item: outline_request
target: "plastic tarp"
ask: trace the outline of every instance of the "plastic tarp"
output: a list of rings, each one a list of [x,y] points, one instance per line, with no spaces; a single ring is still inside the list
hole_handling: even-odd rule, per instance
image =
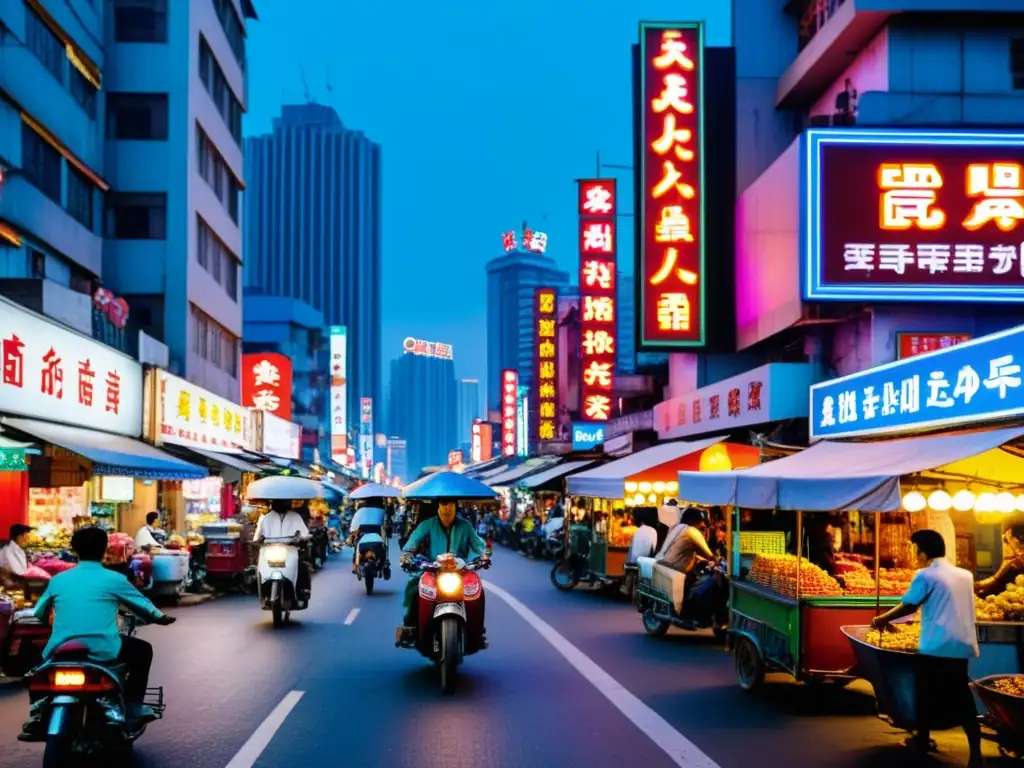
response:
[[[479,479],[486,480],[487,484],[496,488],[514,485],[516,481],[532,473],[548,467],[557,462],[558,458],[532,458],[499,474],[490,476],[481,475]]]
[[[10,427],[84,457],[93,463],[93,474],[136,477],[142,479],[169,480],[200,479],[209,475],[207,469],[177,458],[146,443],[129,437],[30,419],[5,417],[3,423]]]
[[[530,476],[516,483],[517,486],[533,489],[541,486],[555,479],[562,477],[567,474],[583,468],[593,463],[593,460],[582,460],[580,461],[570,461],[559,464],[542,472]]]
[[[1024,459],[999,448],[1005,444],[1024,436],[1024,428],[999,429],[855,443],[823,441],[801,452],[747,469],[713,473],[679,472],[679,499],[709,505],[736,505],[750,508],[813,511],[839,511],[850,510],[886,512],[899,510],[901,503],[900,477],[907,475],[945,470],[977,478],[981,482],[1024,477]]]
[[[622,499],[625,494],[625,483],[628,478],[705,449],[726,439],[722,435],[693,441],[682,441],[660,444],[614,461],[577,474],[567,480],[567,492],[572,495],[611,499]]]

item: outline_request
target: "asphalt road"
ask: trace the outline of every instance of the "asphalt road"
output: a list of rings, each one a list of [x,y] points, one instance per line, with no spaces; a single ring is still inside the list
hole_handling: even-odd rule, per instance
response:
[[[466,660],[455,696],[441,696],[436,669],[414,651],[393,648],[394,629],[401,616],[401,572],[370,596],[349,572],[344,554],[315,577],[311,609],[294,615],[294,625],[276,631],[252,598],[231,597],[176,611],[179,621],[170,628],[146,627],[139,633],[157,648],[151,684],[163,684],[168,708],[164,720],[154,723],[136,746],[136,765],[145,767],[204,768],[288,768],[301,765],[447,768],[641,765],[652,768],[677,765],[730,768],[752,765],[851,768],[855,766],[962,765],[967,761],[961,733],[940,734],[940,758],[917,764],[897,743],[903,738],[874,716],[870,688],[808,687],[770,678],[763,691],[750,696],[736,686],[731,657],[705,636],[673,632],[661,641],[647,638],[632,607],[583,588],[559,594],[548,582],[549,563],[530,561],[499,547],[486,580],[501,590],[488,593],[488,632],[492,648]],[[14,740],[26,712],[26,692],[15,685],[0,687],[0,767],[17,768],[40,765],[42,748]],[[251,743],[266,735],[265,749]]]

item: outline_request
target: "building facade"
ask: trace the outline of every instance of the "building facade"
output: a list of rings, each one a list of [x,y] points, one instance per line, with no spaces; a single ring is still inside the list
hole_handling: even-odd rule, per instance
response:
[[[317,104],[285,105],[270,134],[246,139],[246,249],[245,284],[266,293],[302,299],[321,313],[327,326],[346,326],[348,339],[347,410],[351,421],[359,412],[360,398],[369,397],[381,403],[381,147],[357,131],[346,129],[332,107]]]
[[[472,426],[475,420],[483,417],[480,382],[476,379],[461,379],[458,383],[458,395],[457,404],[458,414],[456,447],[463,451],[468,462],[469,451],[472,435]]]
[[[385,466],[388,477],[404,484],[414,479],[408,472],[407,449],[407,442],[401,438],[389,437],[387,441]]]
[[[243,355],[262,353],[278,353],[288,358],[292,365],[291,420],[302,427],[303,459],[312,462],[316,448],[322,456],[330,456],[330,438],[328,404],[329,382],[326,339],[327,329],[319,312],[305,302],[285,297],[261,295],[249,289],[244,292]]]
[[[533,344],[534,336],[533,310],[535,289],[539,287],[555,287],[561,291],[567,289],[570,283],[568,274],[558,268],[554,260],[542,254],[515,250],[487,263],[487,409],[493,411],[499,407],[501,371],[510,368],[518,370],[522,386],[531,385],[534,356]]]
[[[423,467],[446,464],[449,451],[458,447],[460,441],[457,435],[457,385],[452,358],[406,352],[391,362],[389,390],[389,430],[393,435],[406,441],[406,468],[410,478],[417,476]]]

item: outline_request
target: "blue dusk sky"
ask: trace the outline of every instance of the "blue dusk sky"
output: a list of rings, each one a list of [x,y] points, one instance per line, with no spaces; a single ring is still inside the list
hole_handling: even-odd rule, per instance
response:
[[[249,110],[245,124],[246,134],[267,133],[282,104],[305,101],[301,70],[314,100],[334,106],[347,128],[358,129],[383,146],[383,367],[400,354],[402,339],[409,335],[452,343],[458,376],[485,379],[486,333],[485,262],[502,253],[501,233],[528,224],[549,234],[549,255],[570,273],[575,267],[575,178],[594,175],[597,151],[605,164],[632,164],[632,137],[630,45],[637,40],[639,20],[706,20],[709,45],[728,45],[731,25],[729,0],[692,3],[669,0],[554,0],[521,0],[517,4],[452,1],[430,4],[400,0],[363,3],[317,0],[295,3],[255,0],[260,20],[249,24]],[[622,211],[632,211],[632,172],[606,171],[619,179]],[[631,273],[632,228],[625,221],[620,232],[619,259]]]

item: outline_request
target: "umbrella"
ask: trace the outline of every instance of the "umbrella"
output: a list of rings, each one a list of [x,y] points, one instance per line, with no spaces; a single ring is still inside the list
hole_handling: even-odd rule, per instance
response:
[[[324,498],[325,492],[321,484],[313,480],[295,476],[270,476],[250,483],[246,490],[247,500],[303,500]]]
[[[400,491],[392,486],[376,483],[366,483],[351,492],[349,499],[354,500],[382,499],[395,498],[399,498],[401,495]]]
[[[481,482],[452,471],[441,471],[428,476],[409,485],[403,490],[403,497],[407,499],[446,499],[457,500],[492,499],[498,496],[498,492]]]

